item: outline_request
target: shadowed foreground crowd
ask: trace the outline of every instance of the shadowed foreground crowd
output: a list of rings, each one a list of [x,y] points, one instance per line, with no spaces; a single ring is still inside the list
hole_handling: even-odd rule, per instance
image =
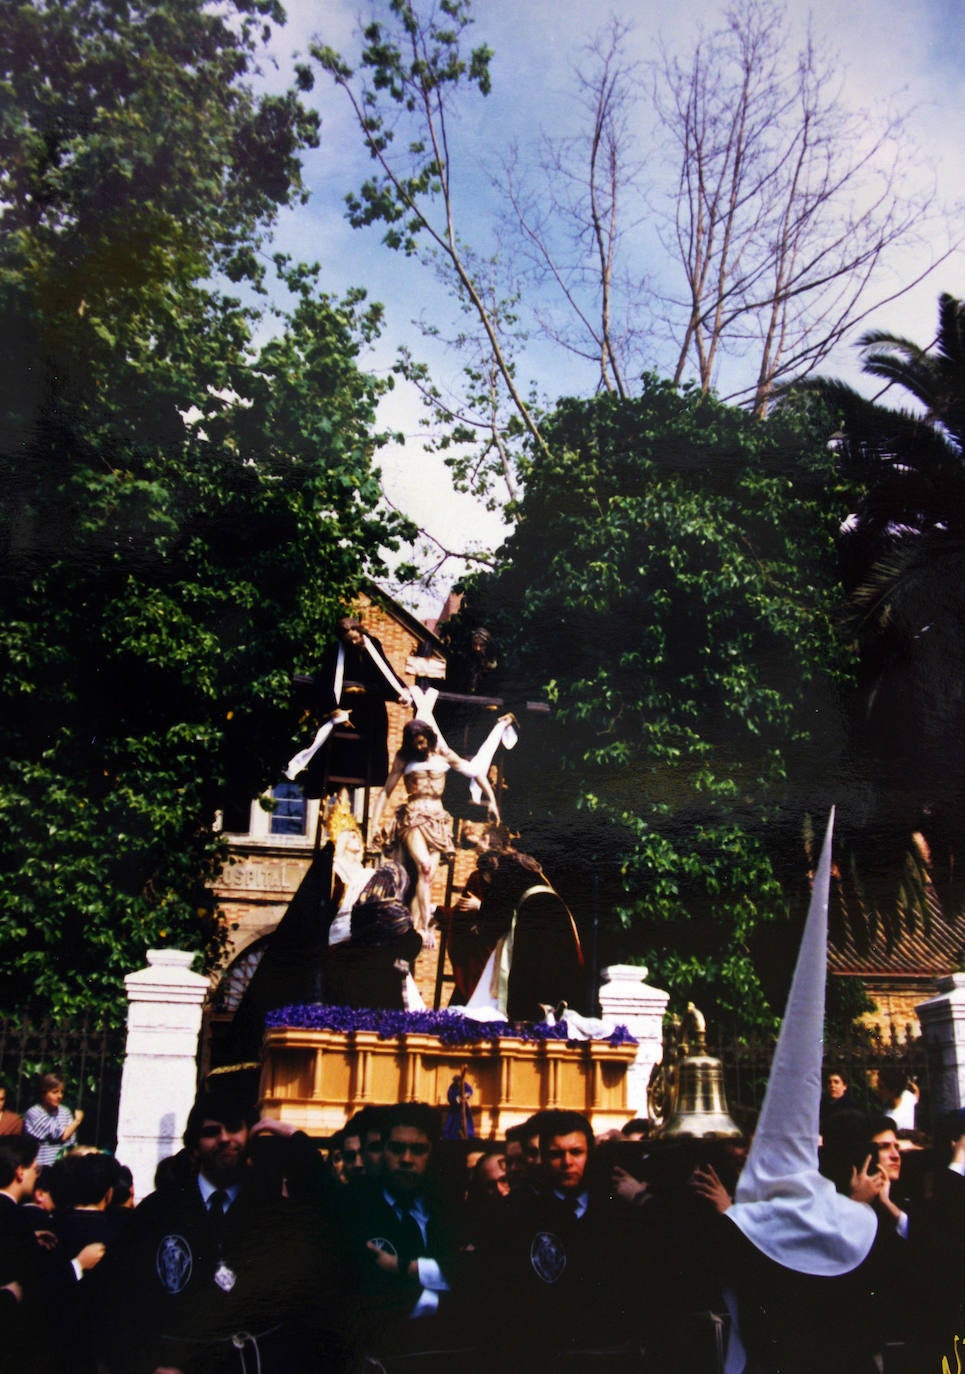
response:
[[[822,1170],[878,1215],[878,1235],[868,1259],[852,1274],[820,1280],[764,1263],[727,1217],[744,1152],[738,1142],[664,1144],[643,1138],[630,1122],[622,1137],[595,1142],[586,1119],[569,1111],[544,1111],[472,1162],[463,1142],[439,1141],[439,1112],[420,1103],[364,1111],[322,1153],[308,1137],[271,1122],[253,1122],[236,1100],[201,1098],[190,1114],[182,1152],[160,1164],[154,1192],[133,1208],[128,1176],[108,1154],[75,1150],[40,1171],[37,1140],[25,1133],[0,1138],[0,1318],[2,1367],[27,1374],[69,1370],[77,1374],[351,1374],[356,1370],[528,1372],[545,1365],[586,1374],[717,1374],[723,1367],[728,1330],[728,1292],[737,1297],[748,1370],[765,1374],[939,1373],[965,1330],[965,1113],[948,1121],[941,1150],[902,1152],[892,1121],[843,1112],[826,1125]]]

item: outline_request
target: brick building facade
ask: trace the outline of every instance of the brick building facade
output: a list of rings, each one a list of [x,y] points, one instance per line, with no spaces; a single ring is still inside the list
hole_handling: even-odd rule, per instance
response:
[[[231,931],[218,1000],[227,1012],[237,1002],[264,948],[310,865],[318,824],[319,802],[302,798],[298,787],[281,781],[265,798],[253,800],[248,810],[247,827],[229,833],[232,856],[214,889]],[[886,1038],[894,1032],[917,1031],[916,1005],[934,993],[938,978],[959,966],[965,944],[965,927],[961,921],[946,923],[936,909],[928,932],[904,932],[892,947],[881,936],[859,951],[849,937],[830,942],[829,971],[833,978],[859,978],[877,1007],[862,1019]],[[374,586],[353,607],[368,632],[380,641],[395,673],[406,684],[414,680],[407,666],[420,647],[428,644],[442,665],[442,645],[431,629]],[[474,867],[475,853],[458,846],[453,867],[441,865],[433,889],[433,901],[444,904],[449,883],[457,893]],[[437,954],[428,950],[419,958],[416,975],[424,999],[431,1006],[436,986]],[[389,756],[393,756],[412,709],[391,702],[387,705]],[[358,789],[352,803],[356,815],[361,819],[365,805]],[[292,741],[292,752],[310,742],[306,739]]]
[[[218,999],[226,1011],[235,1005],[255,967],[267,940],[280,921],[309,866],[317,837],[320,802],[304,798],[298,786],[282,780],[263,797],[251,801],[246,827],[227,832],[232,854],[214,889],[231,931]],[[413,676],[406,666],[421,647],[427,645],[443,667],[442,645],[429,628],[374,586],[352,606],[367,633],[380,641],[390,666],[404,684],[412,684]],[[433,901],[443,904],[450,881],[458,893],[474,864],[474,852],[458,848],[453,866],[441,865],[433,887]],[[413,715],[410,707],[387,703],[389,756],[391,760],[399,745],[404,724]],[[416,976],[425,1000],[431,1005],[435,988],[437,955],[427,950],[419,959]],[[365,810],[361,787],[352,796],[353,811],[360,821]],[[292,752],[311,742],[308,738],[292,742]]]

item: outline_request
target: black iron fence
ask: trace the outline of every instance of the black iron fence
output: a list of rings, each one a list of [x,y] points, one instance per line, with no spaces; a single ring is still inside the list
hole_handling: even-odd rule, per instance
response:
[[[65,1079],[65,1106],[82,1109],[85,1116],[78,1133],[78,1142],[113,1149],[116,1143],[122,1065],[126,1036],[125,1028],[94,1028],[85,1017],[66,1022],[0,1016],[0,1080],[7,1089],[7,1108],[22,1114],[37,1101],[37,1081],[41,1073],[52,1071]]]
[[[928,1056],[923,1038],[912,1034],[912,1026],[899,1033],[894,1027],[888,1037],[874,1031],[826,1042],[824,1049],[825,1072],[840,1070],[846,1080],[855,1107],[874,1113],[884,1111],[876,1090],[879,1075],[884,1068],[898,1070],[917,1085],[920,1095],[916,1115],[917,1128],[931,1134],[934,1125]],[[762,1105],[774,1050],[774,1040],[730,1036],[719,1027],[708,1025],[708,1053],[721,1060],[727,1097],[734,1116],[754,1117]]]
[[[55,1071],[65,1079],[65,1103],[85,1111],[78,1141],[110,1149],[116,1144],[118,1108],[126,1031],[122,1027],[94,1028],[85,1017],[67,1023],[0,1016],[0,1081],[7,1089],[7,1108],[22,1113],[37,1100],[37,1079],[42,1072]],[[907,1027],[903,1033],[892,1032],[889,1037],[868,1035],[836,1041],[825,1045],[825,1067],[843,1070],[856,1106],[873,1112],[882,1109],[874,1088],[882,1068],[897,1068],[920,1089],[916,1125],[930,1134],[934,1125],[928,1060],[924,1041]],[[722,1062],[727,1099],[734,1117],[752,1119],[762,1104],[774,1049],[772,1039],[737,1037],[709,1024],[707,1051]],[[203,1067],[210,1067],[213,1029],[208,1015],[201,1058]]]

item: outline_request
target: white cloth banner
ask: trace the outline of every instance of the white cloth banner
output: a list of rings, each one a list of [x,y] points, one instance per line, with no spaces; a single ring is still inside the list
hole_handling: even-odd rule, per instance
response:
[[[409,693],[415,712],[415,717],[431,727],[435,731],[439,746],[449,747],[434,716],[434,708],[439,695],[438,689],[431,687],[425,690],[414,684]]]
[[[510,751],[518,743],[518,734],[512,721],[500,718],[493,727],[483,744],[470,762],[472,781],[469,788],[471,799],[477,804],[481,802],[483,794],[477,779],[481,776],[486,776],[500,745]]]
[[[304,770],[318,751],[322,748],[336,724],[346,723],[350,721],[349,713],[343,710],[337,710],[318,730],[311,745],[296,754],[289,762],[283,775],[291,781],[295,780],[300,772]]]
[[[388,663],[379,652],[369,637],[363,634],[363,644],[365,649],[385,680],[397,695],[406,701],[410,701],[412,697],[410,690],[398,678]],[[339,698],[340,693],[336,697],[336,702]],[[344,647],[340,645],[340,652]]]
[[[312,743],[293,757],[284,771],[284,776],[292,781],[304,770],[326,741],[335,725],[350,722],[348,711],[338,709],[319,729]],[[398,696],[409,702],[413,695],[400,681],[368,636],[363,634],[362,641],[365,649],[387,683]],[[345,657],[345,642],[339,642],[333,681],[333,693],[336,704],[340,701],[344,685]]]

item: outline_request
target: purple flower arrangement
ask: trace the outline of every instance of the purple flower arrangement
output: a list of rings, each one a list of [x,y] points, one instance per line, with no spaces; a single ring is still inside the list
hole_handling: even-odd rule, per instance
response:
[[[385,1040],[407,1034],[432,1035],[448,1046],[495,1042],[505,1037],[534,1042],[568,1040],[565,1023],[552,1025],[542,1022],[477,1021],[465,1016],[441,1011],[416,1011],[361,1009],[319,1004],[300,1004],[279,1008],[267,1013],[266,1028],[288,1027],[347,1033],[357,1031],[375,1032],[379,1039]],[[637,1043],[622,1024],[603,1043],[618,1045]]]

